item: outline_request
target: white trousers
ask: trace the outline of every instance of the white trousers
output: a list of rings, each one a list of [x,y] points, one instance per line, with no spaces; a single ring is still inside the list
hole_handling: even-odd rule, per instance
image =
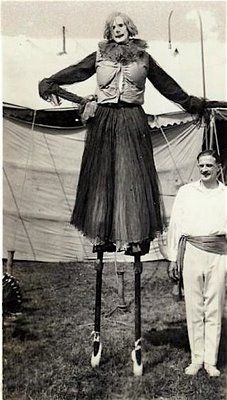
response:
[[[221,327],[225,298],[225,282],[227,257],[224,255],[220,255],[203,251],[187,243],[184,259],[183,277],[187,324],[188,333],[191,352],[192,363],[202,364],[207,363],[216,366],[221,332]]]

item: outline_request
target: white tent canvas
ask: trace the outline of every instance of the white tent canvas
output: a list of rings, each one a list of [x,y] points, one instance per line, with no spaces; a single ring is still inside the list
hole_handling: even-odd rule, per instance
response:
[[[17,37],[8,37],[4,36],[2,41],[3,57],[3,100],[6,102],[16,104],[35,109],[47,108],[51,106],[38,96],[38,82],[45,77],[47,77],[68,66],[76,63],[92,52],[96,51],[97,47],[98,39],[67,39],[67,54],[61,54],[62,46],[62,40],[60,36],[58,39],[36,39],[21,35]],[[190,94],[201,96],[203,95],[201,68],[201,63],[200,46],[196,43],[178,43],[177,46],[179,53],[176,57],[174,54],[174,49],[170,50],[166,41],[149,43],[148,51],[164,69]],[[207,44],[207,53],[213,57],[209,57],[210,62],[206,64],[207,90],[207,96],[211,99],[224,100],[227,94],[225,89],[226,73],[225,44],[221,43],[218,47],[216,41],[209,41],[209,47]],[[154,88],[150,82],[147,82],[146,87],[144,108],[146,113],[155,115],[175,111],[179,111],[180,107],[166,99]],[[96,86],[96,78],[94,76],[84,82],[70,86],[70,91],[82,96],[94,93]],[[67,101],[62,101],[62,107],[67,107],[72,105]],[[193,64],[190,62],[193,57]]]
[[[71,214],[74,203],[76,188],[86,133],[84,128],[67,130],[41,127],[35,124],[35,110],[33,124],[26,123],[10,118],[4,118],[4,175],[4,254],[5,258],[8,250],[15,250],[15,259],[47,261],[86,261],[94,258],[91,242],[69,224]],[[203,126],[198,128],[190,116],[183,113],[183,115],[175,115],[175,120],[170,116],[153,118],[149,118],[151,127],[160,125],[161,129],[152,131],[155,160],[161,184],[161,193],[168,219],[174,197],[179,186],[197,178],[196,156],[202,144],[203,136]],[[150,254],[145,256],[144,260],[149,260],[162,258],[155,240],[151,246]],[[116,258],[120,261],[130,261],[130,257],[124,256],[123,253],[118,253]],[[106,254],[107,259],[114,260],[114,254]],[[174,121],[179,123],[173,125]],[[166,128],[162,126],[169,124]]]

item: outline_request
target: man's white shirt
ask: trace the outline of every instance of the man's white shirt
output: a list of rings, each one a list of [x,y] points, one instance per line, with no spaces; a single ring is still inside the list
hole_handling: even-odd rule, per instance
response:
[[[223,234],[227,235],[227,187],[219,181],[217,188],[211,189],[206,189],[200,180],[182,186],[177,193],[173,206],[167,236],[167,249],[168,259],[171,261],[176,261],[177,257],[178,244],[179,240],[182,235],[202,236]]]

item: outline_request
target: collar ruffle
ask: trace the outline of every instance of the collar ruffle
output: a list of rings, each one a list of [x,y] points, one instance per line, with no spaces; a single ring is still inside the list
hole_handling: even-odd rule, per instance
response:
[[[119,44],[113,41],[104,41],[99,43],[98,45],[100,53],[103,59],[124,64],[127,64],[131,62],[136,61],[143,56],[146,48],[148,47],[146,41],[139,39],[132,39],[126,44]]]

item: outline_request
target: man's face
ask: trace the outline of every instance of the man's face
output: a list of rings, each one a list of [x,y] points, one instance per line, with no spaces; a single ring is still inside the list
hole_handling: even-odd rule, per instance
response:
[[[123,17],[117,16],[113,23],[112,28],[111,26],[112,36],[113,40],[117,43],[124,43],[128,42],[129,36],[127,28],[122,18]]]
[[[217,180],[217,176],[219,171],[219,165],[214,157],[210,155],[202,155],[199,159],[198,165],[200,173],[201,180],[205,183],[213,183]]]

